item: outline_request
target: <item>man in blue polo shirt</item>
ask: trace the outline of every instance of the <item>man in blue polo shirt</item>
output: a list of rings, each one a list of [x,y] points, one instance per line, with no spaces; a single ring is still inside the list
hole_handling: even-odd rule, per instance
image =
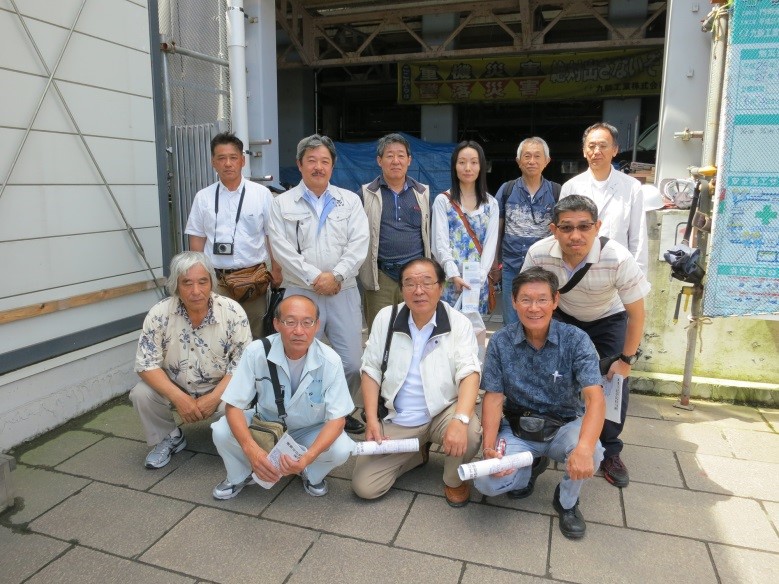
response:
[[[565,473],[554,494],[553,505],[559,516],[559,527],[564,536],[574,539],[583,537],[587,526],[578,508],[579,494],[585,480],[593,476],[603,457],[603,449],[598,439],[605,417],[605,403],[596,349],[585,333],[576,327],[551,319],[559,299],[557,276],[541,268],[532,268],[515,277],[512,286],[512,303],[520,322],[506,326],[494,334],[488,346],[481,385],[487,392],[483,401],[482,422],[484,459],[501,458],[504,454],[496,449],[500,439],[506,441],[505,455],[528,451],[535,457],[546,456],[565,464]],[[474,485],[483,495],[492,496],[506,493],[521,497],[529,495],[528,488],[531,478],[531,467],[525,467],[475,479]]]

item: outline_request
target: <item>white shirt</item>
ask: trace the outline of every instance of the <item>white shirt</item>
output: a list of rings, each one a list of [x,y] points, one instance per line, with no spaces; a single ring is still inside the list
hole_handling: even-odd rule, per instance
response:
[[[420,364],[425,346],[429,339],[436,324],[435,312],[429,322],[419,330],[414,322],[413,317],[409,312],[408,324],[412,340],[412,354],[410,366],[404,382],[397,394],[394,401],[395,408],[398,413],[392,422],[398,425],[408,427],[416,427],[430,422],[432,418],[427,408],[420,368]]]
[[[230,191],[219,181],[198,192],[195,197],[185,230],[186,234],[206,238],[204,252],[216,268],[225,269],[237,269],[256,265],[267,260],[269,256],[265,241],[269,228],[270,207],[273,196],[267,188],[259,184],[243,179],[235,191]],[[213,255],[214,240],[223,243],[233,243],[233,255]],[[246,190],[239,220],[237,226],[235,220],[240,198],[241,192],[245,185]],[[219,212],[217,217],[215,211],[215,193],[219,185]]]

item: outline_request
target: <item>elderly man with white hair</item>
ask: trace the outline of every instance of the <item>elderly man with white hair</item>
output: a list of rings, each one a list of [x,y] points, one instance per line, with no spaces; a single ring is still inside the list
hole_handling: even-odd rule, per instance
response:
[[[184,449],[187,444],[183,433],[174,420],[172,409],[176,410],[184,423],[193,423],[225,412],[221,398],[245,347],[252,341],[248,319],[242,307],[234,300],[215,294],[213,290],[217,280],[213,266],[202,252],[187,251],[172,258],[167,286],[170,296],[154,305],[146,316],[137,349],[135,369],[142,380],[130,391],[130,399],[139,415],[149,446],[153,446],[145,461],[145,466],[153,470],[168,465],[172,455]]]

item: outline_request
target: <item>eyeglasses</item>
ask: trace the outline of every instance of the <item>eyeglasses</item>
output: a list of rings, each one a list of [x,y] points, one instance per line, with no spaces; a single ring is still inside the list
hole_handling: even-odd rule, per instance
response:
[[[405,290],[416,290],[417,287],[421,287],[423,289],[427,291],[432,290],[440,282],[432,280],[427,280],[422,282],[404,281],[402,284],[402,288]]]
[[[534,299],[523,297],[516,302],[523,308],[528,308],[534,305],[534,304],[541,308],[548,307],[553,302],[551,298],[546,298]]]
[[[309,329],[315,326],[318,320],[309,318],[300,320],[289,318],[288,319],[280,320],[279,321],[282,325],[290,329],[294,329],[299,325],[305,329]]]
[[[575,230],[582,232],[588,232],[595,226],[595,222],[588,223],[584,223],[577,225],[571,225],[567,224],[563,225],[556,225],[557,230],[563,233],[567,234],[571,233]]]

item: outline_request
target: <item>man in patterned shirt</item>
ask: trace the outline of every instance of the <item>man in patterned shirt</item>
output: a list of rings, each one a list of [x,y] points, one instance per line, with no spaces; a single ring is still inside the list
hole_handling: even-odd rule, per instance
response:
[[[193,423],[224,412],[221,398],[244,349],[252,339],[246,313],[237,302],[212,292],[216,282],[215,270],[204,253],[189,251],[173,257],[167,285],[170,296],[153,306],[145,319],[137,350],[135,370],[142,379],[130,392],[130,399],[139,415],[146,434],[148,445],[154,447],[145,459],[145,467],[153,469],[168,465],[172,454],[185,448],[187,444],[183,433],[174,421],[172,409],[176,410],[184,423]]]
[[[554,494],[553,504],[558,513],[560,531],[568,538],[582,538],[587,526],[578,508],[578,496],[585,480],[592,477],[603,456],[603,449],[598,440],[605,415],[605,402],[595,347],[584,332],[573,326],[551,319],[560,297],[557,276],[541,268],[531,268],[518,275],[512,283],[512,304],[520,322],[506,326],[494,334],[488,346],[481,386],[486,390],[482,414],[484,458],[502,458],[504,453],[497,450],[498,439],[506,440],[505,455],[528,451],[536,457],[547,456],[565,465],[565,473]],[[505,493],[518,499],[531,494],[531,470],[529,466],[475,479],[474,485],[483,495],[494,496]]]

